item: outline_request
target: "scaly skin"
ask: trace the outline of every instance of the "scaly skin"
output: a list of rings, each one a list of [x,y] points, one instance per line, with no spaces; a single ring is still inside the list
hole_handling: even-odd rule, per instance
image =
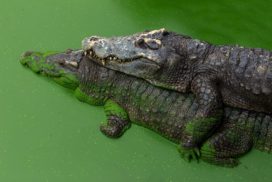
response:
[[[223,103],[229,106],[244,109],[268,113],[272,113],[272,56],[271,52],[263,49],[244,48],[236,46],[218,46],[186,36],[160,29],[136,34],[130,36],[106,38],[94,36],[86,38],[82,41],[82,46],[89,58],[106,67],[115,70],[147,80],[153,85],[173,90],[184,93],[192,92],[196,97],[196,102],[199,106],[194,119],[188,123],[189,132],[185,132],[182,138],[182,146],[190,152],[197,149],[202,142],[221,122],[222,108]],[[197,137],[190,131],[198,131]]]
[[[120,137],[130,126],[131,122],[148,128],[176,143],[180,143],[184,132],[190,132],[194,135],[199,135],[198,131],[194,131],[194,127],[190,127],[191,123],[187,123],[194,119],[199,106],[197,104],[192,94],[184,94],[156,87],[141,79],[124,74],[102,67],[85,57],[82,51],[70,51],[59,53],[48,53],[44,54],[36,52],[27,52],[22,56],[21,63],[35,72],[49,77],[53,79],[58,83],[75,91],[75,95],[79,100],[92,105],[104,105],[107,121],[105,124],[101,125],[100,130],[106,135],[113,138]],[[244,154],[254,146],[262,150],[271,151],[272,139],[272,118],[270,115],[261,113],[228,107],[224,107],[223,124],[216,129],[207,140],[203,141],[200,151],[187,152],[185,148],[180,148],[181,156],[189,160],[193,158],[200,159],[214,164],[232,167],[238,164],[237,157]],[[202,124],[211,120],[203,120]]]

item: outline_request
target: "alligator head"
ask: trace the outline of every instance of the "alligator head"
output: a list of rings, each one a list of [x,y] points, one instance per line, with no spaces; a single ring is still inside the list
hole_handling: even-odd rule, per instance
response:
[[[83,56],[83,51],[79,50],[79,51],[68,50],[65,52],[52,52],[44,53],[28,51],[21,56],[20,63],[29,68],[33,71],[35,72],[51,78],[59,84],[68,88],[75,89],[78,87],[79,83],[79,77],[78,72],[79,64]]]
[[[160,80],[162,79],[156,77],[161,77],[160,70],[164,69],[164,73],[176,66],[178,62],[183,59],[184,55],[182,55],[176,50],[180,49],[180,42],[177,40],[183,38],[189,38],[189,37],[178,35],[176,33],[167,31],[164,29],[160,29],[158,30],[148,31],[141,33],[137,33],[130,36],[118,37],[107,38],[95,36],[85,38],[82,42],[82,47],[85,52],[85,54],[89,56],[89,58],[106,67],[111,69],[123,72],[130,75],[143,78],[153,83]]]

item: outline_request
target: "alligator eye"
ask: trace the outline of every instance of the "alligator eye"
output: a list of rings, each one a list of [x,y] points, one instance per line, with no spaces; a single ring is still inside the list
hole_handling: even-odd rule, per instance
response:
[[[162,35],[165,36],[169,35],[170,33],[169,32],[165,30],[165,31],[162,32]]]
[[[143,38],[139,38],[141,39],[136,40],[135,45],[136,43],[136,46],[144,49],[147,48],[145,41]]]

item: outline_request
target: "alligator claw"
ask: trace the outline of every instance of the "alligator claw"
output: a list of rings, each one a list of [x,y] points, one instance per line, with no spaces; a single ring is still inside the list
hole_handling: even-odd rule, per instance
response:
[[[181,156],[185,161],[190,162],[192,160],[196,160],[198,163],[201,155],[200,151],[198,147],[191,148],[187,148],[181,147],[179,150]]]

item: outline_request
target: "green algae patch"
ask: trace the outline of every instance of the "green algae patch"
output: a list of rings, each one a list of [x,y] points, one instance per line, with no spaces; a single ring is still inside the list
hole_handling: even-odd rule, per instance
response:
[[[76,87],[74,94],[79,101],[87,103],[91,105],[94,105],[99,106],[104,105],[104,101],[100,99],[95,98],[90,96],[85,93],[78,87],[77,89]]]
[[[110,99],[108,100],[107,100],[104,106],[104,109],[107,116],[115,115],[124,120],[127,120],[128,119],[128,115],[126,111],[117,103]]]

